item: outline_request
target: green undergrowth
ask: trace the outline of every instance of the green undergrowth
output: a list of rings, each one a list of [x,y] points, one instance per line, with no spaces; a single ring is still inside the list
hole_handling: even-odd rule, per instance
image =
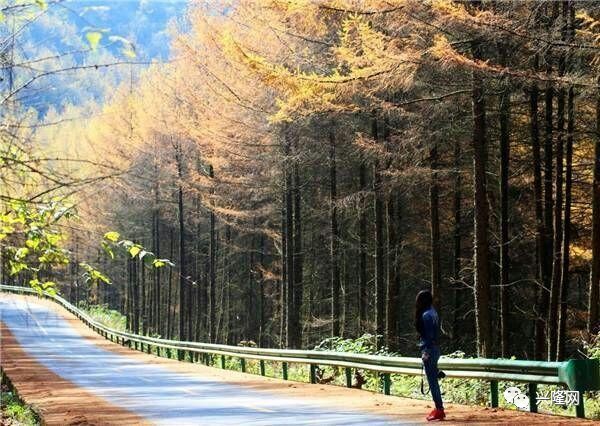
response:
[[[36,426],[41,424],[40,417],[35,410],[24,403],[19,397],[11,382],[1,369],[0,372],[1,377],[0,392],[0,424],[3,426]]]
[[[78,307],[83,310],[95,320],[110,328],[120,331],[126,331],[126,317],[118,311],[109,308],[107,304],[97,305],[90,305],[83,301],[81,301]]]

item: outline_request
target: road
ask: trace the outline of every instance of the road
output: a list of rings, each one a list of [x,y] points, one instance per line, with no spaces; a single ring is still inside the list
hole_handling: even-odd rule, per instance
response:
[[[404,398],[337,386],[308,384],[269,378],[158,357],[131,350],[100,337],[75,317],[54,302],[33,297],[0,293],[0,364],[24,400],[38,409],[47,425],[96,425],[109,426],[158,424],[171,425],[353,425],[424,424],[424,416],[432,409],[431,401]],[[561,425],[566,424],[598,424],[593,421],[477,406],[447,403],[446,425],[485,424]]]
[[[192,377],[172,371],[161,366],[141,363],[134,359],[104,349],[84,338],[63,318],[48,307],[26,300],[0,299],[0,320],[4,322],[23,350],[41,364],[59,376],[115,405],[133,412],[155,424],[174,425],[239,425],[243,424],[260,425],[338,425],[373,425],[400,424],[399,420],[387,417],[330,407],[317,401],[303,400],[207,378]]]

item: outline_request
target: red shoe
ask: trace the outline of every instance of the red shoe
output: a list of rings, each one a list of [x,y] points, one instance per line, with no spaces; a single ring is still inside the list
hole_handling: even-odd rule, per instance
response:
[[[444,410],[441,410],[435,409],[426,417],[427,421],[441,421],[445,419],[445,414]]]

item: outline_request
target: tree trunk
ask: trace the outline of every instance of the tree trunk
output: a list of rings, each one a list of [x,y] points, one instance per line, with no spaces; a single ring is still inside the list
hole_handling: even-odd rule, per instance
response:
[[[178,211],[179,237],[179,311],[179,340],[183,341],[187,339],[186,332],[186,318],[185,318],[187,294],[186,288],[187,266],[186,254],[185,237],[184,205],[183,202],[183,189],[181,183],[183,175],[181,152],[180,144],[178,143],[176,151],[176,157],[178,177],[180,182],[178,184]]]
[[[557,99],[557,130],[555,159],[556,163],[556,170],[554,188],[555,195],[554,208],[554,221],[552,278],[550,296],[549,314],[547,326],[548,342],[548,361],[556,360],[557,350],[558,328],[558,317],[560,290],[560,284],[562,273],[562,249],[563,227],[562,217],[563,211],[563,150],[565,96],[565,91],[562,85],[559,89]],[[558,76],[564,75],[565,67],[565,56],[562,52],[559,57],[558,70]]]
[[[140,330],[140,302],[139,279],[138,266],[139,262],[137,258],[132,260],[132,280],[133,284],[132,289],[133,313],[133,333],[137,334]]]
[[[592,195],[592,240],[591,244],[592,252],[591,270],[589,286],[588,319],[587,329],[590,334],[595,335],[600,331],[600,322],[599,318],[600,304],[600,77],[598,80],[598,90],[596,102],[596,130],[594,148],[594,165]]]
[[[560,305],[558,323],[559,321],[557,343],[557,360],[563,360],[565,353],[566,330],[567,320],[567,303],[569,284],[569,280],[571,229],[572,180],[573,139],[574,121],[574,96],[573,87],[570,87],[568,92],[567,109],[567,115],[568,119],[567,128],[566,144],[565,195],[564,218],[562,244],[562,264],[559,297]]]
[[[552,257],[554,244],[553,237],[553,162],[553,104],[554,90],[552,84],[548,83],[545,93],[545,128],[544,151],[544,225],[545,235],[544,239],[546,246],[545,250],[546,256],[542,259],[544,271],[541,277],[545,277],[544,286],[544,293],[548,293],[543,297],[545,303],[540,303],[540,310],[539,314],[544,322],[546,338],[545,345],[547,345],[549,336],[547,335],[549,324],[548,320],[549,310],[549,304],[552,282],[553,255]],[[544,56],[546,64],[546,73],[549,77],[552,72],[552,61],[551,52],[549,49]],[[556,17],[554,14],[548,24],[552,23]],[[546,358],[550,348],[546,348]]]
[[[209,340],[212,344],[216,342],[217,335],[216,312],[216,234],[215,230],[216,220],[214,212],[210,209],[210,225],[209,256],[209,334]],[[212,180],[214,177],[214,171],[211,164],[209,167],[209,176]]]
[[[536,275],[538,280],[536,310],[535,327],[535,341],[534,348],[535,358],[541,361],[545,356],[545,343],[546,339],[545,326],[545,314],[549,296],[548,287],[548,278],[546,264],[546,260],[548,256],[546,239],[547,233],[545,228],[544,203],[542,185],[541,158],[541,150],[539,136],[538,113],[538,105],[539,91],[536,83],[531,86],[529,95],[530,113],[530,134],[532,146],[533,166],[534,188],[534,197],[536,221],[536,252],[537,262]],[[537,70],[538,62],[537,54],[534,58],[534,70]]]
[[[474,201],[474,295],[476,321],[477,351],[479,357],[488,357],[492,355],[492,347],[490,309],[489,236],[489,216],[487,200],[486,165],[486,139],[485,104],[483,80],[478,70],[473,70],[472,75],[472,98],[473,130],[472,145],[473,149]],[[482,60],[481,45],[475,40],[472,44],[473,57],[477,60]]]
[[[287,186],[287,174],[284,170],[284,189],[282,193],[281,222],[281,278],[279,288],[280,321],[279,328],[279,347],[283,348],[286,341],[286,321],[287,285],[288,281],[287,274],[287,224],[286,214]]]
[[[172,339],[172,327],[174,314],[173,310],[174,304],[172,298],[172,282],[173,268],[171,267],[168,272],[167,304],[167,319],[166,323],[165,336],[167,336],[167,339]],[[174,233],[172,227],[170,230],[170,235],[169,239],[170,243],[169,258],[170,260],[174,258]]]
[[[381,185],[380,165],[378,160],[375,160],[373,166],[373,181],[374,203],[375,229],[375,293],[376,303],[376,333],[378,341],[384,336],[385,330],[385,307],[386,309],[384,273],[385,275],[384,262],[384,236],[383,197]],[[378,143],[378,123],[376,118],[372,119],[372,136],[375,142]]]
[[[500,104],[500,195],[501,200],[500,225],[500,330],[501,356],[506,359],[509,355],[509,350],[508,345],[509,341],[508,330],[510,312],[509,305],[509,272],[510,268],[509,247],[509,195],[508,191],[509,185],[510,141],[509,125],[510,119],[510,94],[507,87],[501,95]],[[505,48],[502,48],[502,62],[506,62],[506,55]]]
[[[293,197],[292,174],[286,165],[284,173],[285,175],[285,234],[286,258],[286,276],[287,280],[286,287],[286,297],[287,301],[286,306],[287,315],[286,326],[286,347],[293,348],[296,342],[294,317],[295,313],[294,298],[294,281],[295,277],[294,268],[294,255],[295,251],[294,244],[293,213]],[[289,163],[289,155],[290,151],[289,142],[289,136],[286,135],[285,147],[287,159],[286,163]]]
[[[257,342],[259,347],[263,347],[264,343],[265,319],[264,311],[265,309],[265,281],[262,275],[258,283],[259,288],[258,297],[258,340]],[[261,233],[259,244],[259,257],[258,262],[262,269],[265,265],[265,253],[266,249],[265,236]]]
[[[301,311],[303,300],[303,253],[302,230],[301,197],[301,187],[298,161],[296,160],[293,165],[294,181],[294,224],[293,228],[294,232],[294,251],[293,255],[294,259],[293,263],[294,267],[294,282],[293,289],[294,293],[293,297],[294,301],[294,314],[293,318],[294,328],[293,338],[291,343],[293,348],[300,348],[302,343]],[[294,145],[297,149],[297,140]]]
[[[152,324],[154,332],[160,333],[160,326],[162,322],[161,313],[161,268],[154,268],[153,275],[153,288],[154,286],[153,295],[153,320]],[[161,237],[160,230],[160,213],[158,209],[155,209],[153,218],[154,220],[154,241],[152,249],[157,258],[161,257],[160,241]],[[158,203],[157,198],[154,202]]]
[[[367,308],[368,306],[367,295],[367,211],[366,204],[364,198],[367,188],[367,176],[365,163],[361,162],[359,170],[359,184],[362,195],[360,200],[359,215],[359,255],[358,264],[359,268],[358,285],[358,290],[359,332],[361,332],[367,320]]]
[[[459,138],[455,138],[454,145],[454,162],[455,176],[454,183],[453,206],[454,225],[453,236],[453,266],[454,288],[453,294],[454,298],[453,323],[452,328],[452,336],[455,337],[459,336],[460,322],[460,309],[463,300],[462,295],[462,289],[458,288],[460,280],[461,262],[462,232],[462,214],[461,210],[462,198],[462,182],[461,159],[461,147]]]
[[[329,133],[329,160],[330,182],[330,252],[331,274],[332,309],[331,308],[332,322],[332,336],[340,336],[340,293],[341,289],[338,253],[339,251],[339,236],[336,201],[337,197],[336,155],[336,140],[332,129]]]
[[[430,251],[431,255],[430,262],[430,269],[431,289],[434,299],[434,304],[439,305],[441,293],[440,244],[439,202],[438,170],[438,157],[437,142],[434,141],[430,151],[430,181],[429,196],[430,218]]]
[[[387,253],[388,257],[387,267],[388,271],[387,278],[387,298],[386,321],[386,345],[393,351],[397,350],[399,346],[398,336],[398,324],[399,320],[398,315],[401,303],[399,299],[399,292],[398,261],[399,253],[398,230],[398,224],[394,197],[390,196],[387,201],[387,223],[388,245]]]
[[[565,355],[566,344],[567,314],[567,303],[569,287],[570,273],[569,274],[570,262],[571,223],[572,187],[572,172],[573,152],[574,112],[574,90],[572,86],[568,89],[567,102],[567,123],[566,146],[565,158],[566,162],[565,177],[565,195],[564,218],[562,242],[562,262],[559,298],[560,305],[558,318],[557,355],[557,360],[562,360]],[[573,2],[563,2],[563,12],[565,24],[565,40],[572,41],[575,29],[575,19]],[[566,69],[567,63],[564,64]]]

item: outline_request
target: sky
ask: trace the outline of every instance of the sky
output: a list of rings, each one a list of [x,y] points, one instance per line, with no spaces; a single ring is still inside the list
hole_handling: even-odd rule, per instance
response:
[[[24,27],[15,44],[15,55],[25,66],[13,69],[15,86],[26,84],[36,73],[65,68],[123,62],[136,62],[134,73],[138,73],[148,62],[168,60],[169,56],[170,35],[169,28],[182,22],[188,5],[188,0],[65,0],[58,3],[49,2],[49,7],[43,11],[36,10],[34,22],[25,24],[18,22],[14,25],[18,28]],[[132,74],[129,66],[121,66],[60,73],[37,80],[19,94],[18,100],[27,107],[35,109],[41,118],[50,110],[59,113],[72,105],[80,105],[88,103],[102,103],[123,80]],[[49,60],[37,61],[41,58],[55,58]],[[31,66],[30,61],[35,61],[35,67]],[[11,25],[5,25],[4,31]]]

